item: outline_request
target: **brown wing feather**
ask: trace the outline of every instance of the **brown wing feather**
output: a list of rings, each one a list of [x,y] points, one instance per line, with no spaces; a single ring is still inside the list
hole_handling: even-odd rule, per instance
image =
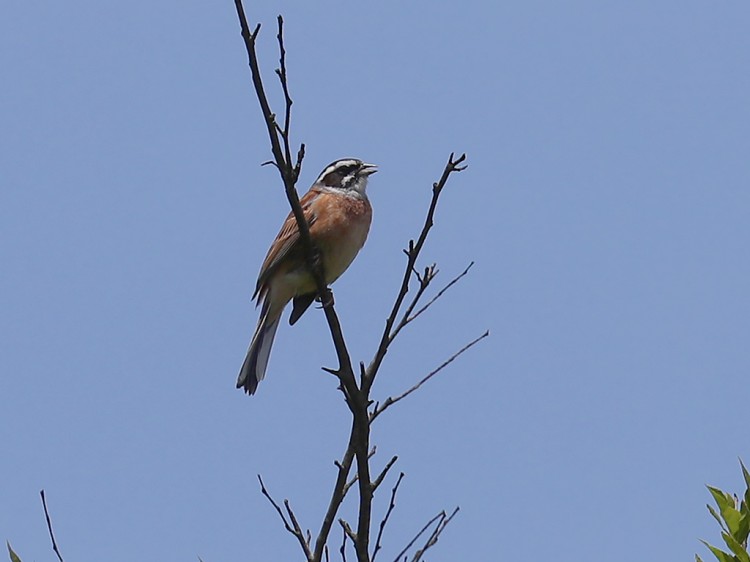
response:
[[[298,226],[294,215],[291,211],[282,226],[280,231],[271,246],[261,267],[253,298],[262,292],[262,288],[282,261],[298,243],[300,236]],[[320,194],[319,190],[312,188],[299,200],[309,227],[315,223],[316,217],[311,205]]]

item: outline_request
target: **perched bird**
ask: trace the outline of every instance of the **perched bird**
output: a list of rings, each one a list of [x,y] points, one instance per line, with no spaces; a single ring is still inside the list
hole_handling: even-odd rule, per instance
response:
[[[343,274],[364,244],[370,227],[372,211],[366,192],[368,177],[377,171],[377,167],[357,159],[339,159],[327,166],[300,200],[314,246],[318,249],[326,284],[331,284]],[[264,378],[272,345],[282,312],[289,301],[293,299],[293,308],[290,318],[291,326],[297,321],[317,296],[316,284],[308,269],[297,223],[294,214],[290,213],[269,250],[261,267],[253,299],[257,297],[256,306],[262,302],[260,317],[237,381],[237,388],[243,388],[249,394],[255,394],[259,381]]]

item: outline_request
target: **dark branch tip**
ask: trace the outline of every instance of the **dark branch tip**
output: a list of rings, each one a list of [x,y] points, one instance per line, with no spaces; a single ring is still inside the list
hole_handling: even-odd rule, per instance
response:
[[[450,158],[449,156],[449,161],[452,166],[455,166],[465,161],[467,157],[465,153],[462,153],[458,158],[454,160],[454,153],[451,153]]]

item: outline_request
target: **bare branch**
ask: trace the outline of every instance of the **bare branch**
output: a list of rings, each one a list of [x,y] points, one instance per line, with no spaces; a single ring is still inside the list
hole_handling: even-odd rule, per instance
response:
[[[344,489],[344,494],[348,493],[349,489],[356,483],[358,479],[358,475],[356,473],[352,478],[352,479],[347,482]]]
[[[263,482],[260,474],[258,474],[257,477],[259,481],[261,488],[262,493],[272,505],[279,515],[282,521],[289,532],[294,533],[280,507],[270,495],[265,486]]]
[[[282,139],[284,143],[284,150],[286,162],[291,166],[292,159],[289,139],[290,135],[291,110],[293,103],[289,91],[286,69],[286,52],[283,39],[283,19],[280,14],[277,19],[278,23],[278,29],[277,38],[279,46],[280,58],[280,65],[276,72],[279,77],[285,100],[285,114],[283,127],[281,130]],[[296,184],[297,177],[293,175],[293,179]]]
[[[402,281],[395,302],[389,315],[379,344],[375,354],[367,369],[365,379],[362,383],[362,387],[369,390],[384,358],[391,340],[390,336],[406,295],[409,290],[409,282],[412,272],[429,232],[433,225],[435,212],[440,195],[451,174],[462,171],[467,167],[460,165],[467,159],[464,153],[456,159],[452,152],[439,180],[433,184],[433,194],[424,224],[416,243],[413,241],[409,241],[409,248],[406,252],[407,256],[407,263]]]
[[[363,411],[358,409],[354,414],[355,455],[357,460],[357,467],[359,498],[359,506],[355,546],[358,562],[369,562],[369,539],[371,522],[373,489],[371,482],[368,451],[369,447],[370,422],[368,413],[367,390],[363,388],[358,395],[358,406],[365,406]]]
[[[40,492],[42,502],[47,526],[51,540],[54,553],[55,553],[59,561],[60,562],[64,562],[59,550],[55,539],[46,501],[45,492],[43,489]]]
[[[418,291],[399,322],[393,330],[389,337],[389,344],[392,342],[404,327],[413,321],[423,313],[442,296],[450,288],[466,275],[474,264],[473,260],[463,272],[454,278],[431,299],[415,313],[411,314],[431,282],[436,276],[438,272],[434,264],[425,269],[425,275],[420,275],[415,268],[414,273],[420,284]]]
[[[293,170],[294,178],[298,179],[301,171],[301,167],[305,154],[305,145],[306,144],[302,143],[298,151],[297,156]]]
[[[306,539],[289,504],[288,500],[284,500],[284,504],[291,521],[288,521],[281,508],[270,495],[265,486],[260,474],[257,475],[261,487],[261,491],[275,509],[282,521],[287,531],[296,537],[305,554],[307,561],[313,560],[308,541]]]
[[[349,524],[344,519],[340,518],[339,523],[346,535],[352,542],[356,544],[357,538],[356,534],[351,528]]]
[[[339,550],[341,554],[342,558],[342,562],[346,562],[346,546],[347,536],[346,531],[342,526],[342,535],[343,537],[341,546]]]
[[[449,517],[445,517],[445,512],[442,512],[443,517],[441,517],[436,527],[422,548],[417,551],[412,559],[412,562],[419,562],[426,551],[437,543],[438,540],[445,528],[459,511],[459,507],[456,507]]]
[[[415,313],[411,316],[407,317],[406,324],[414,320],[424,312],[442,296],[449,289],[468,273],[474,264],[473,260],[461,274],[460,274],[453,279],[444,287],[429,301]]]
[[[286,175],[284,158],[279,139],[275,115],[271,110],[263,85],[258,63],[255,45],[261,26],[257,24],[254,31],[250,32],[241,0],[235,0],[235,5],[240,22],[241,32],[246,48],[251,69],[253,83],[262,111],[271,143],[273,156],[286,187],[289,187],[291,178]]]
[[[374,492],[380,485],[390,469],[395,463],[398,459],[398,456],[393,456],[383,469],[380,474],[373,482],[372,487]]]
[[[277,37],[280,51],[280,67],[277,74],[280,79],[286,102],[284,124],[280,127],[265,94],[256,51],[256,40],[260,29],[259,25],[250,33],[241,0],[234,0],[248,57],[254,87],[265,122],[274,161],[284,184],[286,194],[296,220],[308,269],[314,279],[319,299],[323,306],[340,367],[333,372],[338,378],[348,406],[353,416],[353,424],[345,459],[341,464],[328,509],[315,544],[313,559],[317,562],[321,560],[330,529],[343,497],[346,482],[353,459],[357,458],[357,468],[360,479],[360,491],[367,491],[370,485],[367,457],[369,446],[368,402],[366,394],[359,391],[339,320],[333,306],[332,294],[326,285],[318,250],[314,247],[295,186],[304,156],[304,144],[298,150],[296,164],[291,161],[290,139],[291,101],[286,72],[286,55],[283,39],[283,19],[279,16]],[[370,508],[371,500],[366,493],[360,504],[359,529],[369,524],[367,513]],[[362,533],[357,549],[359,559],[367,550],[368,533]]]
[[[290,505],[289,500],[285,498],[284,505],[288,514],[294,530],[294,535],[299,538],[301,536],[303,540],[300,541],[306,556],[310,559],[311,555],[309,548],[310,540],[309,536],[305,536]]]
[[[390,516],[395,506],[395,500],[398,489],[404,476],[404,472],[401,472],[392,491],[389,506],[383,519],[380,524],[375,546],[372,557],[372,562],[374,562],[377,554],[381,547],[381,541],[384,530]],[[397,458],[393,457],[392,461],[386,468],[383,473],[383,477],[390,466]]]
[[[348,492],[351,487],[358,481],[360,475],[356,474],[347,482],[344,489],[344,496]],[[377,448],[376,446],[373,446],[368,455],[368,460],[372,458],[375,455]],[[374,486],[373,489],[374,492]]]
[[[398,562],[400,558],[406,554],[407,552],[414,544],[425,531],[434,523],[441,518],[445,519],[446,515],[445,511],[442,511],[429,520],[423,527],[411,540],[401,552],[394,558],[394,562]]]
[[[325,545],[337,512],[348,490],[347,485],[347,480],[354,458],[354,447],[351,441],[354,438],[352,434],[347,449],[341,462],[337,462],[338,473],[330,501],[315,543],[315,547],[313,552],[314,560],[320,560]]]
[[[489,336],[489,331],[487,331],[467,344],[445,361],[438,367],[432,371],[411,388],[396,397],[389,397],[381,404],[377,405],[370,415],[371,422],[381,414],[387,408],[405,398],[418,389],[425,383],[440,372],[457,358],[476,344],[483,339]]]
[[[383,410],[410,393],[394,399],[390,398],[382,405],[376,405],[372,417],[369,411],[371,403],[369,395],[373,380],[392,340],[394,327],[401,316],[396,332],[424,311],[413,312],[436,272],[434,266],[426,269],[423,276],[415,272],[420,288],[403,313],[402,306],[409,289],[411,276],[432,225],[439,196],[451,174],[464,170],[465,155],[456,158],[451,154],[439,181],[433,184],[433,195],[421,233],[416,242],[410,240],[405,275],[373,360],[367,368],[360,366],[360,380],[358,384],[337,314],[334,309],[332,293],[326,284],[319,249],[313,244],[295,186],[300,174],[306,146],[301,145],[293,163],[291,145],[291,111],[293,103],[290,93],[287,71],[282,16],[278,18],[279,69],[275,70],[280,82],[285,104],[282,122],[272,110],[264,89],[256,51],[256,43],[260,29],[260,24],[250,31],[241,0],[234,0],[246,49],[254,87],[263,116],[271,146],[274,164],[284,184],[285,192],[297,224],[307,267],[315,282],[318,297],[326,316],[339,364],[336,369],[325,369],[337,377],[348,407],[352,414],[352,425],[348,445],[341,462],[336,463],[338,472],[327,510],[311,553],[311,536],[303,533],[288,502],[283,502],[287,513],[271,498],[259,476],[262,492],[277,511],[288,531],[298,539],[309,561],[320,562],[328,553],[326,543],[340,506],[349,488],[357,483],[359,492],[359,504],[356,533],[344,526],[344,536],[353,541],[358,562],[369,562],[369,543],[373,492],[382,481],[395,460],[391,460],[373,484],[370,473],[370,422]],[[349,477],[355,458],[357,469],[356,475],[350,482]]]
[[[423,295],[438,272],[435,263],[425,269],[424,275],[422,275],[413,267],[413,272],[419,283],[419,288],[411,302],[403,314],[401,319],[391,333],[388,340],[390,344],[396,337],[401,330],[411,321],[410,316]]]

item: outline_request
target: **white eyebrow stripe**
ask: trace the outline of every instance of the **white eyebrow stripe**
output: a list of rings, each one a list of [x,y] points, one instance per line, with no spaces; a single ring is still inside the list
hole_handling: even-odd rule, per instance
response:
[[[339,168],[349,166],[359,166],[359,161],[355,159],[343,159],[334,162],[324,169],[324,170],[319,176],[316,181],[317,182],[321,181],[325,176]]]

